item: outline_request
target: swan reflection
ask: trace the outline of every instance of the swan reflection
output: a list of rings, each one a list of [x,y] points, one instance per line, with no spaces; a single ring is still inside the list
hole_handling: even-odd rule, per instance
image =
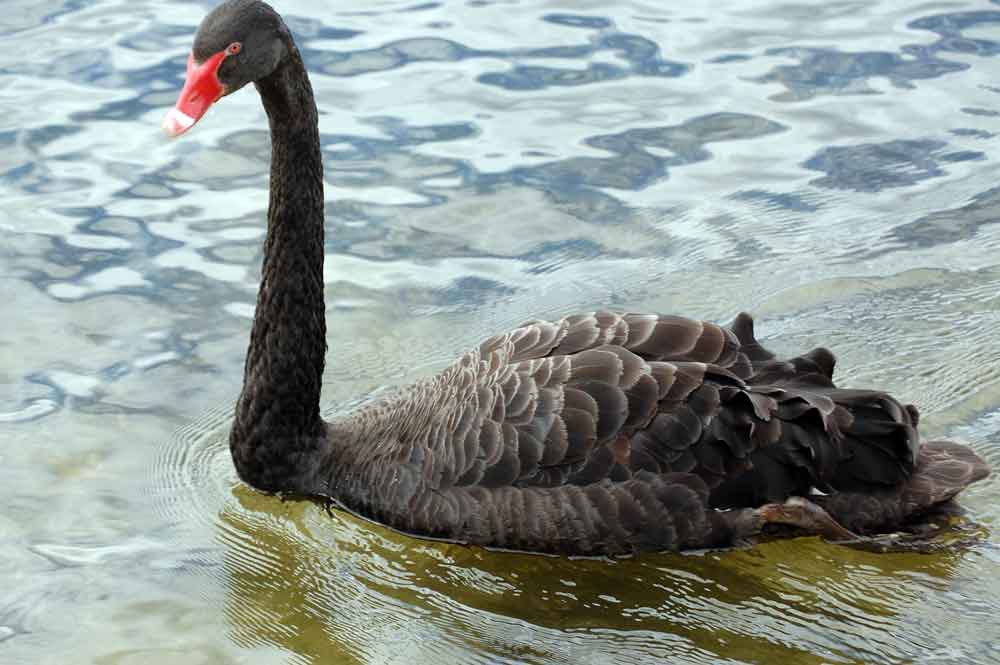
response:
[[[485,659],[503,657],[525,662],[638,662],[651,657],[668,658],[671,663],[715,663],[734,653],[750,655],[759,662],[821,663],[917,656],[933,639],[932,611],[921,608],[927,592],[949,590],[962,560],[961,549],[933,554],[876,554],[823,543],[814,537],[769,543],[749,549],[686,555],[646,555],[629,559],[576,559],[494,552],[478,548],[413,539],[338,511],[329,514],[312,502],[283,502],[237,484],[221,513],[218,533],[223,546],[226,615],[234,640],[243,646],[277,647],[296,655],[294,662],[454,662],[473,651]]]

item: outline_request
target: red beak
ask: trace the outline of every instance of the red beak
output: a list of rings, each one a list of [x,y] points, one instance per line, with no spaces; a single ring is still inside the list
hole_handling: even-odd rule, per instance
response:
[[[187,131],[205,114],[209,107],[225,93],[225,89],[217,77],[217,71],[226,54],[224,51],[213,55],[200,64],[196,64],[192,53],[188,58],[186,81],[174,108],[170,109],[164,119],[161,126],[169,136],[175,137]]]

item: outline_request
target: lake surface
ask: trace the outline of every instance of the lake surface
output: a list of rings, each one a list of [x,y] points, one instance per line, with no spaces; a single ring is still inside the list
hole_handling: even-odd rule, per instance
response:
[[[872,554],[804,538],[730,552],[582,561],[504,554],[413,540],[317,506],[261,496],[237,482],[226,448],[227,420],[238,392],[257,285],[266,206],[269,147],[264,114],[252,87],[223,100],[189,135],[171,143],[157,127],[181,86],[193,32],[211,3],[170,0],[5,0],[0,18],[0,288],[4,313],[0,344],[0,663],[8,664],[443,663],[1000,663],[1000,478],[981,483],[963,495],[969,519],[935,554]],[[760,337],[783,354],[825,344],[837,352],[842,385],[884,387],[921,407],[926,434],[963,439],[1000,467],[1000,6],[986,2],[516,2],[317,2],[275,1],[295,31],[318,92],[327,176],[327,298],[330,349],[324,399],[331,412],[380,387],[431,373],[484,337],[527,320],[601,307],[669,312],[728,322],[741,308],[757,314]]]

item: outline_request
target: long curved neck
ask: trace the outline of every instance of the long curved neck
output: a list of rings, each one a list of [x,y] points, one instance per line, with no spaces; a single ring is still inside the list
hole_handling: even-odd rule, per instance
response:
[[[315,101],[302,59],[289,37],[289,55],[275,72],[256,83],[269,119],[272,144],[269,209],[261,280],[242,386],[229,443],[239,475],[250,484],[265,491],[309,492],[313,470],[325,444],[325,428],[318,409],[326,349],[326,333],[323,282],[324,241],[323,172]]]

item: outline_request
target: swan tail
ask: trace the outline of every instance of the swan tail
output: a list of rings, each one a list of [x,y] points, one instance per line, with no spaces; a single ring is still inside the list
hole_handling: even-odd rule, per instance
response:
[[[903,505],[913,514],[922,512],[952,499],[968,486],[989,476],[991,471],[986,461],[968,446],[944,440],[924,442],[920,447],[915,471],[905,484],[902,495]]]
[[[839,492],[826,496],[809,497],[830,513],[837,522],[856,534],[869,534],[897,529],[920,522],[922,517],[953,505],[951,501],[968,486],[989,476],[991,471],[987,462],[968,446],[947,441],[938,440],[921,443],[913,473],[897,489],[875,493],[855,492]]]

